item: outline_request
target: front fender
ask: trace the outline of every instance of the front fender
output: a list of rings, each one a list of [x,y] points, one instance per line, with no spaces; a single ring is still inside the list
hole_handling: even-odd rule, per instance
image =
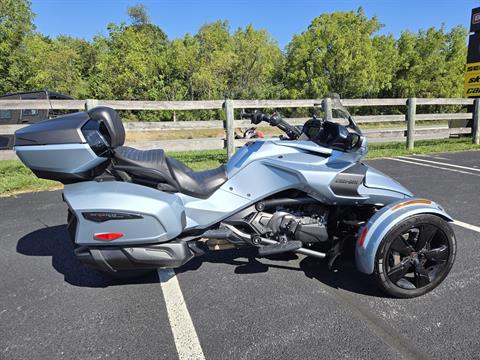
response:
[[[358,234],[357,239],[363,237],[363,241],[357,241],[355,248],[355,259],[358,270],[363,273],[370,274],[374,272],[374,263],[377,252],[381,242],[387,234],[394,226],[410,216],[421,214],[434,214],[439,216],[450,222],[454,220],[445,212],[445,210],[433,201],[417,198],[411,198],[407,200],[400,200],[389,204],[381,209],[369,220],[365,226],[360,229]]]

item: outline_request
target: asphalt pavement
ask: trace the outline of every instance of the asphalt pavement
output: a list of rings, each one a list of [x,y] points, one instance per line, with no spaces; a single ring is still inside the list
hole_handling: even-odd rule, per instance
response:
[[[353,264],[344,261],[339,272],[330,272],[324,261],[293,255],[256,259],[252,251],[236,250],[211,253],[195,259],[176,271],[184,306],[189,316],[204,357],[208,359],[452,359],[480,359],[480,353],[480,167],[480,151],[366,161],[370,165],[395,178],[417,195],[437,201],[457,220],[473,226],[469,228],[453,225],[459,245],[456,262],[448,278],[433,292],[416,299],[387,299],[375,286],[369,277],[356,271]],[[165,359],[185,358],[185,349],[180,349],[177,325],[172,319],[171,302],[156,274],[136,281],[115,280],[85,268],[76,259],[66,231],[66,210],[59,191],[20,195],[0,200],[0,359],[102,359],[106,358]]]

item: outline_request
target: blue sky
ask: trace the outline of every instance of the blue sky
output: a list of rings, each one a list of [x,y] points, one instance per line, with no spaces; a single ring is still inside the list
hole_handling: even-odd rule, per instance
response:
[[[185,32],[195,33],[204,23],[221,19],[229,21],[233,30],[251,23],[254,27],[267,29],[283,48],[291,39],[294,34],[305,30],[313,18],[323,13],[355,10],[361,5],[368,16],[376,15],[385,26],[381,33],[391,33],[396,36],[403,30],[416,30],[434,26],[439,27],[443,22],[448,30],[459,23],[467,27],[469,23],[471,9],[480,6],[480,1],[462,0],[415,0],[400,0],[396,1],[384,0],[355,1],[311,0],[267,0],[263,1],[241,0],[225,1],[213,0],[92,0],[32,0],[33,11],[37,14],[35,22],[38,30],[44,34],[52,36],[64,34],[91,39],[95,34],[107,34],[106,25],[111,22],[119,23],[128,19],[126,12],[127,7],[142,2],[147,6],[153,22],[161,27],[168,35],[170,39],[182,36]]]

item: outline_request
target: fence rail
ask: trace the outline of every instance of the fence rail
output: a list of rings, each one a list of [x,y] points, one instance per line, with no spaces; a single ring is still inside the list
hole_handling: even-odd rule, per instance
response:
[[[235,128],[251,126],[248,120],[235,120],[235,109],[270,108],[307,108],[322,104],[328,116],[330,109],[328,99],[270,100],[230,100],[190,101],[148,101],[102,100],[91,99],[81,100],[19,100],[1,99],[0,104],[0,110],[46,109],[59,110],[83,110],[98,106],[108,106],[118,110],[163,110],[176,111],[199,110],[224,110],[225,121],[214,120],[204,121],[190,121],[138,122],[125,124],[127,132],[170,130],[224,129],[226,133],[226,138],[209,138],[149,141],[134,144],[139,147],[160,146],[165,147],[169,150],[211,149],[226,148],[229,157],[233,154],[236,146],[243,142],[235,139]],[[405,124],[399,128],[389,129],[370,129],[365,131],[366,135],[374,139],[399,139],[406,138],[406,147],[413,150],[416,138],[426,138],[430,136],[448,136],[454,133],[471,133],[473,142],[477,144],[480,142],[480,128],[479,124],[480,112],[479,99],[453,98],[391,98],[387,99],[342,99],[342,103],[348,107],[385,107],[389,106],[404,107],[404,114],[369,115],[356,116],[355,121],[360,124],[393,122]],[[473,120],[471,129],[462,128],[450,129],[443,127],[419,127],[417,121],[434,121],[435,120]],[[417,113],[418,106],[455,106],[465,106],[472,105],[473,112],[429,113]],[[18,129],[26,125],[0,125],[0,135],[11,135]],[[306,118],[287,119],[292,124],[304,124]]]

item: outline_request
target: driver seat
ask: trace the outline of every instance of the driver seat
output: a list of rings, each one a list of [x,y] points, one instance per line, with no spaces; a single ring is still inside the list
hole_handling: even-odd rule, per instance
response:
[[[89,118],[105,126],[106,133],[101,133],[108,139],[113,155],[112,163],[113,169],[124,181],[129,181],[169,192],[180,192],[198,198],[208,198],[228,179],[225,166],[221,166],[215,169],[205,171],[195,172],[184,164],[175,159],[167,157],[162,149],[144,150],[139,150],[131,147],[123,146],[125,139],[125,129],[117,112],[111,108],[100,106],[88,111]]]
[[[167,157],[162,149],[140,150],[131,147],[121,146],[114,149],[115,169],[124,171],[132,177],[134,182],[136,182],[153,185],[161,190],[176,192],[180,192],[198,198],[207,198],[215,192],[219,187],[225,183],[228,179],[225,166],[221,166],[215,169],[204,171],[195,171],[176,159]]]

